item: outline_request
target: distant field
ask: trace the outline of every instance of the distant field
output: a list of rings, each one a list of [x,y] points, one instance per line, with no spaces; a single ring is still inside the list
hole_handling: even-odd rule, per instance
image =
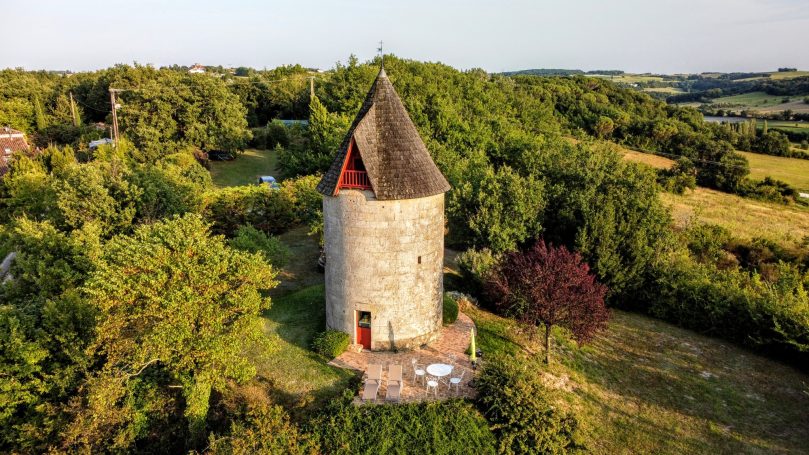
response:
[[[739,151],[739,153],[747,158],[750,163],[751,177],[759,179],[769,176],[785,182],[804,192],[809,192],[809,160],[782,157]]]
[[[787,246],[795,246],[800,244],[805,236],[809,235],[809,209],[797,206],[788,206],[758,201],[704,188],[698,188],[683,195],[676,195],[669,193],[661,193],[662,201],[672,207],[675,224],[682,227],[692,220],[720,225],[732,231],[736,237],[748,239],[755,237],[764,237]]]
[[[717,98],[713,100],[712,104],[735,104],[753,107],[761,107],[774,106],[782,103],[783,99],[789,97],[770,95],[764,92],[751,92],[738,95]],[[800,97],[794,97],[790,97],[790,99],[797,99]]]
[[[214,184],[219,187],[236,186],[255,183],[258,176],[265,175],[269,175],[279,177],[279,172],[277,166],[277,155],[274,151],[270,150],[247,149],[233,161],[210,161],[211,168],[210,171]]]
[[[660,156],[652,154],[640,152],[628,149],[622,148],[622,153],[624,153],[624,160],[642,163],[658,169],[667,169],[673,166],[675,162],[673,160]]]
[[[809,95],[791,96],[778,96],[770,95],[764,92],[751,92],[743,94],[717,98],[711,101],[711,105],[715,107],[729,107],[738,110],[753,110],[765,113],[779,112],[789,109],[795,112],[809,112],[809,105],[802,101]],[[783,102],[784,99],[789,99],[788,103]]]
[[[793,72],[772,72],[770,78],[773,79],[789,79],[806,76],[809,76],[809,71],[797,71]]]
[[[809,122],[783,121],[768,120],[767,122],[768,128],[774,128],[786,130],[797,131],[809,131]],[[756,126],[760,129],[763,128],[763,121],[758,121]],[[805,106],[809,108],[809,104]]]
[[[642,90],[645,92],[654,92],[671,94],[675,94],[684,93],[682,89],[676,87],[670,86],[671,87],[666,87],[646,88]]]

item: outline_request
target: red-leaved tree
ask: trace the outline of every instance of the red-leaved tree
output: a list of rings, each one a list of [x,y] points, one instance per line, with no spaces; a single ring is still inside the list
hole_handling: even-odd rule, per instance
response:
[[[487,291],[492,299],[504,313],[529,326],[545,326],[545,363],[550,361],[550,334],[552,326],[557,325],[568,328],[578,343],[586,343],[600,330],[605,329],[609,314],[604,302],[607,287],[598,282],[578,253],[571,252],[564,247],[547,246],[541,239],[534,247],[526,251],[508,254],[490,276],[487,285]]]

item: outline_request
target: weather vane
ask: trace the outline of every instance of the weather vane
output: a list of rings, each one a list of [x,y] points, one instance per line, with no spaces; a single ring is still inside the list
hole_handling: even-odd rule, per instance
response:
[[[377,50],[379,54],[381,62],[381,67],[384,68],[384,61],[383,46],[383,42],[381,39],[379,42],[379,46]]]

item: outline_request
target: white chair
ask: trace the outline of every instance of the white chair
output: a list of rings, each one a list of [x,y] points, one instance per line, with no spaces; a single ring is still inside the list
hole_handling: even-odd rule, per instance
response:
[[[462,370],[461,375],[458,377],[454,377],[450,378],[450,388],[453,384],[456,388],[456,394],[460,393],[459,392],[459,388],[460,384],[461,383],[465,373],[465,370]]]
[[[417,359],[413,358],[411,362],[413,367],[414,373],[414,384],[416,381],[416,379],[420,377],[423,381],[426,375],[426,373],[425,369],[418,365]]]
[[[427,379],[426,386],[426,393],[429,393],[430,389],[432,388],[434,392],[434,396],[437,397],[438,387],[439,383],[437,378],[431,376]]]

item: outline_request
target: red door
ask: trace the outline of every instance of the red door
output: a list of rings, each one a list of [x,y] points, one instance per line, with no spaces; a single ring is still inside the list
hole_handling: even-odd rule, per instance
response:
[[[362,345],[364,349],[371,350],[371,313],[360,311],[357,318],[357,344]]]

